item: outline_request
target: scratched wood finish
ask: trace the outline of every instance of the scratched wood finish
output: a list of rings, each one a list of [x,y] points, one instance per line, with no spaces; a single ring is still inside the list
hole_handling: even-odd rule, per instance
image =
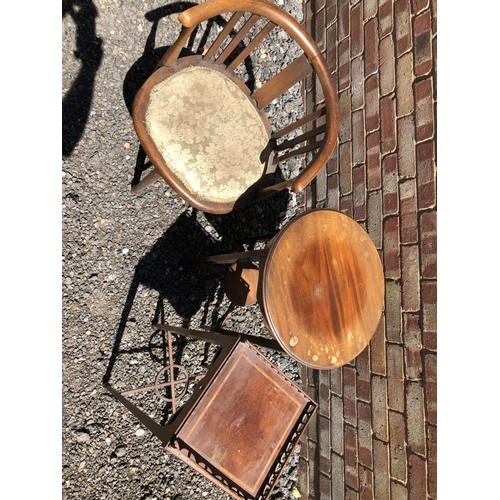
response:
[[[186,449],[186,453],[176,453],[185,462],[193,452],[214,470],[231,480],[246,493],[243,498],[253,499],[261,497],[263,485],[285,449],[289,457],[293,448],[287,445],[298,421],[302,420],[305,411],[313,402],[308,396],[274,367],[250,344],[242,342],[238,345],[177,434],[181,449]],[[238,494],[229,491],[234,497],[239,498]]]
[[[302,364],[319,369],[329,369],[340,366],[354,359],[369,343],[379,323],[384,306],[384,275],[379,255],[370,237],[360,225],[342,213],[327,209],[318,209],[301,214],[290,222],[273,240],[263,269],[261,305],[269,329],[285,350]]]

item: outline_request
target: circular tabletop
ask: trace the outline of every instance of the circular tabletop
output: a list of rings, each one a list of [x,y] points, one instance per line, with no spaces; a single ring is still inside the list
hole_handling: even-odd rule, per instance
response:
[[[270,243],[269,252],[262,271],[261,307],[269,330],[287,353],[302,364],[317,369],[329,369],[340,366],[354,359],[369,343],[379,323],[384,306],[384,277],[381,261],[373,242],[363,228],[351,218],[339,212],[328,209],[315,209],[303,213],[291,220]]]

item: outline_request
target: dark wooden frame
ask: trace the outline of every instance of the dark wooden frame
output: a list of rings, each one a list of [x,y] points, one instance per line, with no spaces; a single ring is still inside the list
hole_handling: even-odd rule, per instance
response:
[[[104,387],[108,391],[131,412],[161,441],[166,450],[216,484],[236,499],[255,500],[264,500],[269,497],[294,449],[318,405],[276,367],[267,361],[268,369],[291,391],[300,396],[302,407],[296,414],[296,419],[290,422],[289,429],[282,433],[281,439],[282,445],[274,451],[275,458],[268,461],[269,468],[254,485],[254,492],[249,492],[227,474],[201,455],[182,438],[182,427],[196,429],[198,420],[188,421],[198,406],[203,416],[207,408],[202,402],[204,395],[217,385],[217,376],[241,343],[246,343],[246,352],[253,353],[263,359],[261,353],[247,340],[251,338],[253,342],[267,347],[281,349],[274,341],[260,338],[220,329],[216,330],[206,327],[202,330],[196,330],[164,324],[154,323],[153,328],[171,333],[175,333],[220,345],[220,349],[204,377],[195,385],[192,395],[182,408],[173,414],[165,425],[161,425],[140,409],[125,396],[136,391],[120,392],[107,382]],[[231,408],[241,402],[238,397],[232,404]],[[262,405],[268,404],[263,394]],[[211,438],[217,440],[218,435]],[[238,442],[237,436],[233,439]]]
[[[226,213],[287,188],[296,193],[301,191],[313,180],[329,159],[337,143],[340,119],[339,105],[332,77],[327,67],[325,60],[313,39],[293,17],[276,5],[266,0],[208,0],[181,13],[178,18],[184,28],[178,38],[161,59],[155,71],[138,92],[134,101],[132,113],[135,128],[140,141],[155,168],[131,189],[138,195],[149,185],[162,178],[193,207],[211,213]],[[146,131],[145,116],[151,88],[165,78],[186,67],[200,65],[220,71],[237,83],[257,109],[261,110],[282,93],[314,71],[325,96],[324,106],[283,129],[271,133],[269,123],[263,112],[260,113],[270,137],[267,166],[262,178],[237,200],[230,203],[216,203],[201,199],[189,191],[169,169]],[[244,83],[233,75],[233,71],[275,27],[283,28],[298,44],[305,53],[252,93]],[[200,23],[216,16],[228,13],[234,13],[217,39],[203,56],[191,56],[179,59],[181,51],[195,29]],[[278,164],[294,156],[302,155],[308,152],[315,153],[312,159],[296,177],[273,185],[268,185]],[[227,65],[224,64],[247,33],[261,17],[269,21],[239,55]],[[252,14],[220,55],[212,62],[218,49],[246,11]],[[307,126],[307,131],[299,136],[278,145],[277,141],[302,126]]]

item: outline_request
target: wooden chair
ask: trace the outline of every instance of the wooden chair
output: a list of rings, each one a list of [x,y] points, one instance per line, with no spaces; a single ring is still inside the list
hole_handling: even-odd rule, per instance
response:
[[[311,182],[329,159],[336,145],[339,127],[339,108],[333,80],[321,52],[312,38],[295,19],[283,10],[267,0],[208,0],[181,13],[178,18],[183,27],[179,37],[163,56],[156,69],[137,93],[132,110],[133,122],[140,141],[155,169],[131,188],[138,195],[149,185],[162,178],[191,205],[205,212],[217,214],[226,213],[286,188],[298,193]],[[234,72],[257,47],[273,29],[284,29],[303,51],[301,55],[256,90],[251,90]],[[325,98],[322,107],[279,130],[273,130],[264,110],[268,104],[313,72]],[[222,14],[228,14],[228,22],[213,44],[201,55],[179,57],[182,49],[200,23]],[[310,161],[295,178],[272,184],[277,165],[297,156],[304,156],[309,152]],[[263,18],[265,26],[255,35],[252,29]]]
[[[236,499],[253,500],[264,500],[268,498],[318,404],[312,400],[240,334],[228,331],[194,330],[163,324],[154,324],[153,328],[168,332],[169,363],[157,373],[154,385],[119,392],[107,382],[104,387],[140,420],[162,443],[166,450],[212,481]],[[190,377],[184,368],[173,363],[171,333],[219,344],[220,348],[204,377],[195,385],[188,401],[178,410],[176,401],[185,394]],[[154,389],[161,400],[172,402],[173,414],[165,425],[161,425],[132,402],[128,397]],[[267,347],[279,349],[271,340],[251,336],[253,340]],[[161,393],[166,386],[172,388],[166,397]]]

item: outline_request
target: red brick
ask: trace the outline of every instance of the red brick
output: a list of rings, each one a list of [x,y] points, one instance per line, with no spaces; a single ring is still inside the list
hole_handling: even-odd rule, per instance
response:
[[[400,413],[392,411],[389,411],[389,437],[390,459],[390,467],[391,477],[397,479],[406,484],[407,476],[407,462],[406,441],[405,424],[404,415]]]
[[[329,371],[321,370],[318,376],[318,400],[319,406],[318,410],[320,414],[330,419],[330,382]]]
[[[394,4],[395,9],[394,13],[395,21],[396,43],[396,52],[398,57],[412,48],[412,32],[411,19],[410,0],[397,0]]]
[[[391,217],[384,220],[384,234],[383,238],[384,252],[384,273],[386,278],[399,279],[401,274],[400,263],[400,249],[399,226],[399,217]]]
[[[360,401],[358,404],[358,458],[360,463],[367,467],[372,468],[373,464],[372,455],[372,436],[371,413],[371,406],[368,404]]]
[[[318,421],[318,436],[319,458],[319,467],[321,472],[328,474],[330,473],[330,456],[331,452],[330,431],[330,420],[326,418],[319,414]]]
[[[406,409],[405,414],[406,420],[407,444],[412,451],[425,457],[426,451],[426,432],[424,404],[424,395],[422,385],[417,382],[409,381],[406,386]]]
[[[408,492],[405,485],[402,484],[398,482],[394,481],[391,480],[391,494],[390,499],[393,500],[408,500]]]
[[[427,142],[418,144],[416,148],[417,173],[418,195],[418,206],[420,210],[434,207],[436,203],[436,177],[435,148],[434,140]]]
[[[340,191],[342,195],[352,192],[352,169],[351,142],[340,144],[339,150],[340,168]]]
[[[364,42],[365,64],[365,75],[368,76],[378,72],[378,47],[379,43],[378,28],[378,21],[376,17],[366,23],[364,33]]]
[[[378,0],[364,0],[363,4],[364,10],[363,14],[364,18],[365,21],[377,15],[378,11]]]
[[[382,203],[381,198],[381,191],[373,191],[368,194],[368,206],[367,225],[366,229],[376,248],[381,250],[382,246],[382,211],[381,207]]]
[[[437,215],[436,211],[432,211],[420,214],[419,226],[421,245],[421,272],[422,278],[437,278]]]
[[[388,435],[387,390],[387,378],[376,375],[372,375],[372,423],[374,436],[378,439],[387,442],[389,437]]]
[[[388,398],[388,407],[393,410],[404,412],[405,397],[404,382],[404,362],[403,349],[400,345],[394,344],[387,344],[387,350]]]
[[[409,179],[399,184],[400,211],[401,215],[401,243],[405,244],[412,243],[416,243],[418,240],[417,204],[416,191],[416,179]]]
[[[392,8],[393,4],[393,0],[379,0],[379,16],[378,14],[379,21],[379,37],[382,39],[393,31],[393,12]]]
[[[364,124],[365,126],[364,117],[364,111],[361,109],[352,113],[352,159],[354,164],[360,164],[365,162],[365,140],[366,134]]]
[[[386,95],[394,91],[396,80],[396,68],[394,50],[394,44],[392,36],[387,36],[380,41],[379,55],[380,73],[380,95]]]
[[[381,99],[380,103],[381,113],[381,135],[382,139],[381,144],[381,150],[382,154],[394,152],[396,148],[396,108],[395,95],[391,94]]]
[[[421,380],[423,370],[421,353],[422,347],[422,336],[420,322],[420,317],[418,314],[406,313],[403,316],[403,334],[405,346],[405,354],[406,376],[407,380]]]
[[[344,416],[344,420],[355,427],[357,418],[356,413],[356,370],[349,366],[343,365],[343,377],[344,385],[343,383]]]
[[[339,151],[338,147],[336,147],[330,158],[327,163],[327,174],[330,175],[338,173],[338,161]]]
[[[358,470],[359,478],[359,500],[373,500],[373,472],[368,468],[364,467],[360,465]]]
[[[363,43],[362,14],[362,5],[363,4],[359,3],[351,9],[350,17],[351,29],[351,59],[362,54],[364,47]]]
[[[349,90],[340,92],[339,97],[340,122],[339,133],[339,142],[342,143],[351,140],[352,136],[351,123],[351,96]]]
[[[432,58],[432,45],[431,22],[431,17],[430,10],[427,10],[415,18],[414,25],[414,31],[415,41],[414,45],[415,63],[415,76],[417,77],[425,75],[431,71],[433,63]]]
[[[402,246],[401,253],[402,277],[402,306],[404,311],[418,311],[420,307],[419,267],[419,250],[417,245],[409,245],[407,246]]]
[[[338,368],[332,369],[330,374],[331,384],[331,391],[335,394],[341,396],[343,395],[343,391],[342,386],[343,388],[342,375],[342,368],[340,367]]]
[[[344,471],[345,467],[343,458],[335,453],[332,453],[332,473],[331,477],[332,487],[332,498],[344,498]]]
[[[425,355],[424,359],[425,381],[425,396],[427,416],[427,421],[432,424],[437,425],[437,358],[436,354],[429,354],[431,353]]]
[[[307,491],[309,484],[309,465],[307,461],[303,458],[304,450],[307,450],[307,443],[304,445],[301,441],[301,446],[299,459],[298,472],[298,483],[300,491]]]
[[[339,65],[338,76],[338,86],[339,92],[348,89],[350,86],[350,72],[349,41],[348,37],[339,43],[338,48]]]
[[[426,468],[425,461],[416,455],[413,454],[409,456],[408,464],[409,476],[408,482],[409,500],[427,500],[426,475]]]
[[[315,76],[315,81],[313,91],[314,89],[314,95],[315,103],[320,103],[324,101],[325,99],[323,87],[321,83],[317,74]]]
[[[430,498],[437,498],[437,428],[433,426],[427,426],[428,446],[427,471],[428,477],[428,490]]]
[[[412,178],[416,176],[415,153],[415,126],[413,116],[406,116],[406,117],[398,119],[397,124],[398,147],[397,150],[399,174],[400,178]]]
[[[337,21],[337,2],[327,2],[326,11],[326,22],[327,26],[329,26],[335,21]]]
[[[338,24],[334,23],[326,29],[326,56],[327,66],[330,72],[330,73],[334,74],[337,70],[337,25]]]
[[[357,373],[356,384],[356,394],[358,401],[359,399],[370,402],[371,397],[371,391],[370,387],[371,381],[370,352],[369,346],[367,347],[357,356],[355,361]]]
[[[365,102],[364,93],[364,62],[361,56],[356,58],[351,61],[351,74],[352,110],[357,110],[363,107]]]
[[[416,83],[415,84],[415,106],[416,138],[418,142],[434,137],[434,114],[433,91],[433,77],[429,77]]]
[[[389,463],[389,446],[385,443],[376,439],[373,440],[374,460],[374,466],[373,470],[374,476],[374,499],[390,499],[390,486]]]
[[[396,214],[399,212],[398,181],[398,177],[397,158],[396,154],[391,154],[384,157],[382,161],[382,179],[383,201],[383,216]]]
[[[312,0],[313,6],[312,6],[314,11],[316,12],[325,7],[325,4],[326,0]]]
[[[379,104],[380,100],[378,84],[378,75],[373,75],[368,77],[365,83],[365,93],[366,127],[367,133],[371,132],[379,128],[380,124],[379,113]]]
[[[340,212],[352,218],[353,216],[353,211],[352,194],[349,194],[345,195],[341,195],[340,202]]]
[[[396,59],[396,87],[397,113],[398,117],[402,117],[414,112],[413,87],[414,76],[413,71],[413,52],[409,52]]]
[[[310,484],[317,484],[319,477],[319,465],[314,459],[310,459],[308,463],[309,467],[308,473]],[[312,441],[308,441],[308,451],[309,457],[315,457],[317,449],[317,444]]]
[[[385,321],[381,320],[370,342],[370,352],[371,368],[373,373],[377,373],[382,375],[386,375],[386,362],[385,339],[384,322]]]
[[[339,40],[342,40],[348,36],[350,32],[350,9],[349,0],[338,0],[338,16],[339,36]]]
[[[320,474],[319,479],[320,494],[320,498],[328,498],[328,499],[332,498],[331,495],[331,481],[330,476],[327,476],[323,474]]]
[[[422,281],[422,291],[421,293],[422,297],[422,301],[425,305],[427,303],[430,304],[436,304],[437,300],[437,292],[436,281],[431,280],[429,281]]]
[[[338,175],[330,175],[327,179],[327,201],[328,207],[338,211],[339,208],[339,190],[338,179],[339,181]]]
[[[429,0],[412,0],[412,10],[413,14],[417,14],[418,13],[429,6]]]
[[[358,489],[358,483],[357,464],[358,460],[357,445],[357,433],[356,429],[346,424],[345,429],[345,480],[347,485],[356,490]]]
[[[332,395],[331,402],[331,447],[333,451],[341,455],[345,454],[344,453],[344,427],[343,406],[343,402],[342,398]]]
[[[398,342],[402,342],[401,306],[401,286],[399,283],[391,281],[386,281],[385,292],[385,311],[386,333],[387,341]]]
[[[317,44],[322,52],[325,48],[325,36],[326,18],[325,9],[321,9],[314,15],[313,20],[313,31],[312,29],[313,36]]]
[[[365,176],[365,169],[363,165],[352,168],[354,169],[352,170],[353,190],[353,212],[355,220],[364,220],[366,217],[366,199]]]
[[[367,186],[368,190],[380,189],[382,182],[381,155],[380,152],[380,131],[376,131],[366,136],[366,151],[367,159],[366,157],[367,171]]]

